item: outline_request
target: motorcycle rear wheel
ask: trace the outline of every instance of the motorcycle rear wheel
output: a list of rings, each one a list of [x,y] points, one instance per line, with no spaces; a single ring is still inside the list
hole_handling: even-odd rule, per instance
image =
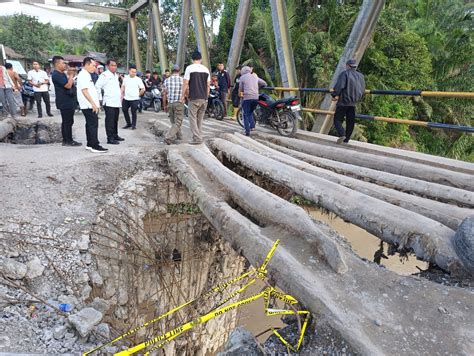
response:
[[[239,107],[239,108],[236,115],[237,121],[242,128],[245,128],[243,116],[243,111],[241,107]],[[257,109],[253,112],[253,117],[255,125],[258,123],[258,114],[256,113]]]
[[[297,117],[293,113],[288,111],[285,111],[279,114],[280,120],[284,126],[278,127],[277,126],[277,130],[281,136],[290,137],[294,136],[297,130]]]

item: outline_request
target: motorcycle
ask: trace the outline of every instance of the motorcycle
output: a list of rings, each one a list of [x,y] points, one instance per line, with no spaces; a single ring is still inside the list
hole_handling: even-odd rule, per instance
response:
[[[141,107],[139,110],[141,113],[141,110],[147,110],[147,109],[152,107],[153,108],[155,112],[159,112],[161,109],[161,92],[158,88],[158,87],[154,85],[150,89],[150,91],[145,91],[144,95],[140,101]]]
[[[223,120],[225,115],[225,112],[224,105],[220,98],[220,94],[216,86],[212,85],[210,87],[210,92],[208,100],[208,103],[206,111],[209,117],[213,117],[217,119],[218,120]]]
[[[278,131],[280,135],[290,137],[296,133],[298,120],[302,120],[299,114],[301,107],[299,98],[295,97],[291,97],[278,100],[275,100],[266,94],[260,94],[259,97],[257,106],[253,113],[253,117],[255,124],[267,125]],[[237,113],[237,122],[244,128],[243,112],[240,107]]]

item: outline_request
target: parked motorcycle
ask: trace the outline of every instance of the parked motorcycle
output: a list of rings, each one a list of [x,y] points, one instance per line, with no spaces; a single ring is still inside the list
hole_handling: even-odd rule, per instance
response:
[[[266,94],[260,94],[257,107],[254,111],[253,116],[255,124],[267,125],[278,131],[280,135],[289,137],[294,135],[297,130],[297,122],[302,119],[299,114],[301,107],[299,98],[295,97],[291,97],[278,100],[275,100]],[[237,122],[244,128],[243,112],[240,107],[237,113]]]
[[[142,107],[138,110],[141,112],[141,110],[146,110],[149,108],[153,108],[155,112],[159,112],[160,111],[162,106],[161,103],[162,98],[161,96],[161,92],[158,88],[158,87],[154,85],[154,86],[151,87],[150,91],[145,91],[144,95],[140,101]]]
[[[210,92],[208,100],[208,105],[206,111],[209,117],[213,117],[218,120],[223,120],[225,115],[225,112],[224,105],[220,98],[220,94],[216,86],[212,85],[210,87]]]

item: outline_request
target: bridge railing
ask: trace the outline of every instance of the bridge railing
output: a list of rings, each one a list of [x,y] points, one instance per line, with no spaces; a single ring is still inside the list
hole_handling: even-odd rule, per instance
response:
[[[379,121],[400,124],[425,127],[434,128],[464,132],[474,133],[474,127],[433,122],[414,120],[407,120],[403,119],[379,116],[359,114],[356,114],[356,118],[359,119],[371,121]],[[434,91],[412,90],[366,90],[364,94],[375,95],[391,95],[410,96],[437,97],[474,99],[474,92],[450,92]],[[307,92],[312,93],[331,93],[333,89],[321,88],[298,88],[276,87],[266,87],[262,89],[276,91],[281,93],[286,92],[298,92],[303,93]],[[305,112],[330,115],[334,115],[333,111],[310,108],[303,108],[302,111]]]

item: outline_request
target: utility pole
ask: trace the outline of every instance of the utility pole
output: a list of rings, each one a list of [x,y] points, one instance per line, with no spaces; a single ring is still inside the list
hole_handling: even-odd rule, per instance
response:
[[[151,6],[148,10],[148,22],[147,43],[146,64],[146,70],[151,70],[153,66],[153,62],[154,42],[154,28],[152,18],[152,11]]]
[[[346,62],[350,59],[354,59],[359,63],[371,39],[385,2],[385,0],[364,0],[362,4],[358,15],[348,39],[343,53],[340,59],[332,79],[330,86],[332,89],[335,85],[339,74],[346,69]],[[316,121],[312,131],[328,134],[333,122],[332,115],[323,115],[316,115]],[[330,94],[327,93],[320,107],[321,110],[334,111],[336,106],[336,102],[333,102]]]

